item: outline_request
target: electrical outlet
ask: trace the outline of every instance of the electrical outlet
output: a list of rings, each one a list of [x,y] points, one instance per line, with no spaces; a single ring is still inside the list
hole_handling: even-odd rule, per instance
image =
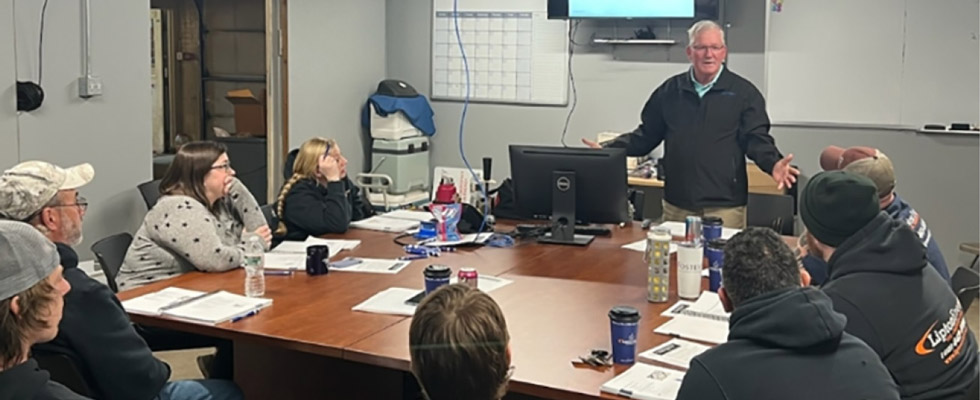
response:
[[[103,88],[101,78],[93,76],[85,76],[78,79],[79,96],[83,98],[88,98],[102,95]]]

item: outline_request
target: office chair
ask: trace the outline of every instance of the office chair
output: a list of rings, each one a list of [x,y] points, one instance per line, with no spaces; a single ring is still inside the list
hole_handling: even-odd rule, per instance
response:
[[[781,235],[794,235],[794,198],[789,195],[775,195],[750,193],[748,197],[746,214],[747,226],[766,227],[771,228]]]
[[[126,253],[133,239],[132,235],[128,233],[119,233],[102,239],[92,245],[91,249],[98,261],[106,277],[107,285],[115,292],[119,292],[115,279],[122,264]]]
[[[158,200],[160,196],[160,188],[159,188],[161,180],[154,180],[152,181],[146,182],[137,186],[147,206],[148,210],[152,208]]]
[[[633,221],[644,221],[645,192],[643,190],[635,189],[629,189],[627,194],[629,203],[633,206]]]
[[[966,312],[974,300],[980,293],[980,274],[967,267],[960,266],[955,271],[951,279],[951,285],[954,292],[957,296],[962,306],[963,311]]]
[[[33,358],[37,361],[40,368],[49,372],[51,379],[65,386],[74,392],[82,396],[89,397],[95,397],[93,391],[88,385],[81,368],[71,357],[65,354],[44,352],[35,350],[32,353]]]
[[[293,168],[294,164],[299,152],[298,148],[290,151],[287,155],[284,162],[283,175],[285,180],[289,180],[293,174]]]

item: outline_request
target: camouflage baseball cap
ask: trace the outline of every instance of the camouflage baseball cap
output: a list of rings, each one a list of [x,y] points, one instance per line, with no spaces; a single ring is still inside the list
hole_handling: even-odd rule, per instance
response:
[[[59,190],[76,189],[90,182],[94,177],[94,169],[90,164],[86,163],[67,168],[62,168],[43,161],[28,161],[19,164],[5,171],[0,177],[0,217],[21,221],[25,220],[40,210],[56,195]]]
[[[0,299],[7,299],[25,291],[46,278],[60,264],[60,258],[54,244],[46,238],[36,229],[22,222],[0,220],[0,254],[4,254],[0,259]]]

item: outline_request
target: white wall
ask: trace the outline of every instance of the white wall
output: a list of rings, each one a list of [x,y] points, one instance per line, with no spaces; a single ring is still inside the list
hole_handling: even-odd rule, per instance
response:
[[[336,139],[349,161],[348,171],[351,175],[361,170],[364,161],[360,115],[363,105],[386,75],[385,54],[385,0],[311,0],[288,2],[288,36],[289,148],[296,148],[309,138],[319,136]]]
[[[93,258],[88,248],[94,241],[114,233],[135,231],[144,216],[145,207],[135,185],[151,179],[151,114],[149,12],[149,0],[108,0],[91,2],[91,58],[93,73],[103,79],[104,95],[86,100],[79,98],[76,82],[81,73],[80,1],[49,0],[45,23],[43,73],[44,102],[40,109],[18,115],[19,132],[14,139],[7,132],[8,90],[14,90],[4,65],[16,54],[16,77],[37,80],[38,24],[42,1],[22,0],[0,0],[0,16],[6,16],[3,9],[14,3],[16,19],[16,42],[8,36],[9,26],[4,23],[0,29],[0,70],[2,106],[0,118],[0,162],[5,169],[19,161],[7,154],[11,147],[19,149],[19,160],[40,159],[64,166],[90,162],[96,170],[96,179],[80,191],[91,203],[84,225],[85,242],[76,248],[83,259]],[[14,44],[16,51],[7,51]]]
[[[16,61],[14,57],[14,29],[13,0],[0,0],[0,55],[6,55],[0,58],[0,145],[0,166],[12,165],[18,158],[17,132],[16,95]]]

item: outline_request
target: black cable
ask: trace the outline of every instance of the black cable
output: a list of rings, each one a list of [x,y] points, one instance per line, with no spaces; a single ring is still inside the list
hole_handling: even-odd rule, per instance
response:
[[[44,26],[47,4],[48,6],[48,0],[45,0],[42,6],[41,14],[40,19],[39,40],[38,51],[38,85],[40,85],[42,81],[43,65],[43,40]]]
[[[573,70],[573,59],[575,42],[574,41],[574,36],[578,29],[581,20],[576,20],[569,30],[569,54],[568,61],[569,79],[571,83],[573,98],[571,107],[566,117],[561,137],[561,143],[563,147],[570,147],[565,143],[565,139],[570,121],[571,118],[577,106],[577,90]]]

